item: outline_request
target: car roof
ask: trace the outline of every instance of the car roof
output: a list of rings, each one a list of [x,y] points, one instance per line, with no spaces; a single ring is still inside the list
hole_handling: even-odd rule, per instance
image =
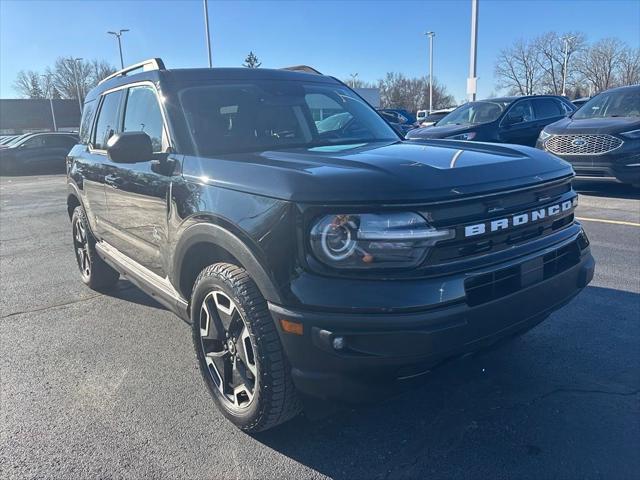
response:
[[[624,86],[612,88],[599,93],[621,92],[630,91],[640,91],[640,85],[627,85],[629,86]]]
[[[285,80],[341,84],[338,80],[332,77],[316,73],[311,73],[307,71],[295,70],[239,67],[241,68],[225,67],[223,68],[196,68],[174,69],[160,69],[144,71],[137,73],[122,75],[106,79],[88,93],[85,101],[91,101],[107,90],[128,84],[147,80],[155,82],[165,80],[174,81],[194,82],[212,80]]]

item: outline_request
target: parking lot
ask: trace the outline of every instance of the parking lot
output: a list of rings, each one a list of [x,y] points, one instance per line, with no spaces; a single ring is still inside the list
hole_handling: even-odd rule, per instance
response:
[[[340,411],[318,420],[301,417],[278,428],[252,437],[237,430],[217,412],[198,373],[188,326],[124,280],[109,295],[96,293],[81,284],[70,242],[70,228],[65,205],[66,189],[64,176],[5,177],[0,180],[0,286],[1,290],[0,421],[0,478],[46,477],[51,478],[121,477],[210,478],[586,478],[636,478],[640,467],[640,214],[639,192],[611,182],[577,182],[581,195],[578,215],[584,222],[597,263],[596,278],[580,296],[531,332],[493,351],[454,361],[432,372],[418,388],[381,404]]]

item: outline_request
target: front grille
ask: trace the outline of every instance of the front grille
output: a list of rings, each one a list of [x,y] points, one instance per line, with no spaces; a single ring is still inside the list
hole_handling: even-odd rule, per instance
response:
[[[623,142],[621,139],[607,134],[587,134],[585,135],[555,135],[549,138],[545,143],[545,148],[552,153],[560,155],[599,155],[607,153],[621,146]]]
[[[512,294],[526,287],[553,277],[565,271],[578,263],[580,258],[580,251],[576,242],[555,250],[529,262],[472,277],[465,281],[465,288],[468,306],[476,306]]]

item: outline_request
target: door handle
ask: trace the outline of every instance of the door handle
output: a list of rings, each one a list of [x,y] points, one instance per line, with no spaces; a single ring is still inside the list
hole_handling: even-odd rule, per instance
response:
[[[119,182],[117,181],[117,177],[115,177],[115,176],[111,174],[104,177],[104,181],[106,185],[110,186],[115,189],[119,189]]]

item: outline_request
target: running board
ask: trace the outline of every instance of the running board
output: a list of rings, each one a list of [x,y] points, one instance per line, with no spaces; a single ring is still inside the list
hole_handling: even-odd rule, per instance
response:
[[[116,270],[125,278],[166,307],[186,321],[190,321],[189,308],[188,302],[179,294],[167,279],[161,277],[128,257],[111,245],[103,241],[96,242],[96,250],[99,256],[108,264]]]

